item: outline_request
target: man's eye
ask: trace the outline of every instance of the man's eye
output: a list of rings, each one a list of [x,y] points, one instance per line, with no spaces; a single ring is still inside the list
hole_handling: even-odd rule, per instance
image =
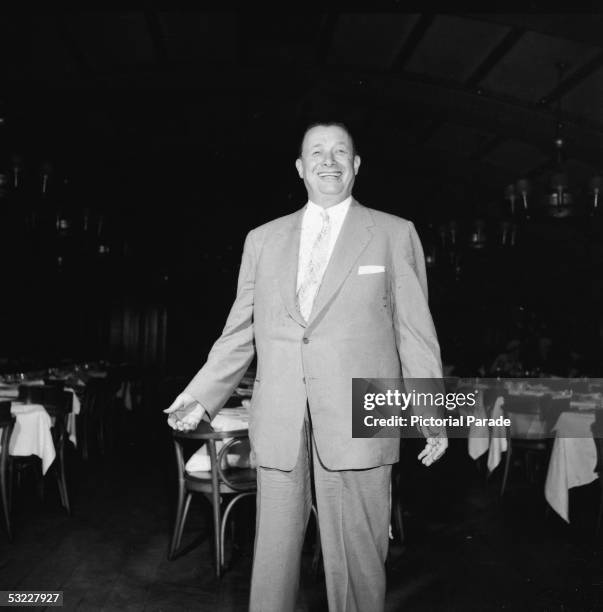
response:
[[[316,157],[320,155],[320,152],[319,151],[315,151],[310,154],[314,157]]]
[[[343,149],[338,149],[336,152],[336,153],[341,154],[347,154],[347,150]]]

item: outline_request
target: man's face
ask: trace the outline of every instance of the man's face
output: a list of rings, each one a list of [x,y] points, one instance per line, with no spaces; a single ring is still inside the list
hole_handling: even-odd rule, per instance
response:
[[[310,200],[318,205],[329,206],[339,203],[351,195],[355,177],[360,165],[360,157],[354,154],[351,140],[346,131],[337,126],[317,126],[310,129],[304,137],[301,156],[296,161],[296,167],[300,176],[304,181]]]

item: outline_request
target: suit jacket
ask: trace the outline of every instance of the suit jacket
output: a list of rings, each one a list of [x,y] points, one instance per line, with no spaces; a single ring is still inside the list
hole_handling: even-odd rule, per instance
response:
[[[250,438],[257,465],[291,471],[296,462],[307,403],[310,409],[314,435],[321,460],[327,469],[362,469],[397,462],[400,440],[391,438],[351,438],[352,378],[438,378],[442,376],[438,342],[428,306],[426,274],[422,247],[412,222],[361,205],[353,200],[344,222],[307,322],[300,315],[296,300],[298,257],[303,209],[253,229],[246,238],[238,282],[237,295],[220,338],[214,343],[206,363],[185,389],[203,405],[211,417],[223,406],[244,374],[257,350],[257,375],[250,410]],[[377,273],[359,274],[359,266],[379,266]]]

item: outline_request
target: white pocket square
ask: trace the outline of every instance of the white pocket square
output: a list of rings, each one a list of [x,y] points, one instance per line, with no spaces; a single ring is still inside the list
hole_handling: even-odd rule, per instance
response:
[[[358,271],[358,275],[370,274],[381,273],[385,272],[385,266],[377,265],[362,265],[364,266],[359,266]]]

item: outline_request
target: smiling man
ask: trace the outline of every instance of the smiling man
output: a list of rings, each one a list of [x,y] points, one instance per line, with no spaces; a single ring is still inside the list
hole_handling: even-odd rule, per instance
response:
[[[310,125],[304,135],[296,168],[308,192],[308,202],[301,210],[254,229],[246,239],[235,300],[222,335],[213,346],[206,363],[168,410],[170,426],[184,430],[195,428],[205,412],[211,419],[229,398],[257,351],[257,374],[250,412],[250,440],[258,469],[257,521],[250,604],[251,611],[286,612],[295,610],[303,540],[312,505],[311,479],[313,475],[330,612],[379,612],[384,607],[391,465],[398,460],[398,438],[351,438],[352,378],[441,378],[439,347],[427,302],[427,288],[423,251],[411,221],[362,206],[352,198],[352,188],[361,163],[349,131],[338,122]],[[418,459],[429,466],[447,450],[446,438],[429,437]]]

